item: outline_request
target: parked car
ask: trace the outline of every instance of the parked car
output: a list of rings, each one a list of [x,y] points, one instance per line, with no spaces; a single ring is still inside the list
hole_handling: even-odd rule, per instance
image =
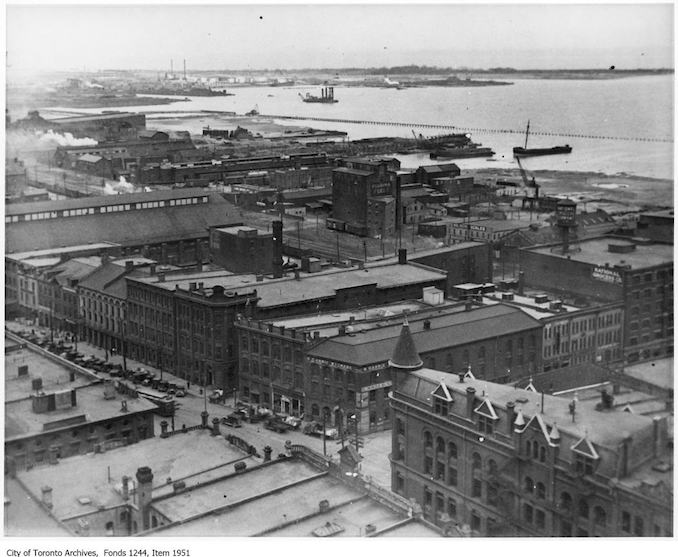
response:
[[[265,428],[280,433],[285,433],[294,428],[288,424],[281,418],[277,416],[273,416],[266,419],[264,425]]]
[[[225,417],[222,418],[221,422],[225,425],[236,428],[242,427],[242,416],[238,413],[234,412]]]
[[[175,393],[175,396],[180,398],[186,396],[186,390],[183,388],[178,388]]]
[[[305,425],[303,429],[303,433],[308,435],[315,436],[323,437],[323,423],[312,421]],[[324,431],[326,438],[332,439],[336,439],[339,437],[339,433],[337,429],[325,426]]]

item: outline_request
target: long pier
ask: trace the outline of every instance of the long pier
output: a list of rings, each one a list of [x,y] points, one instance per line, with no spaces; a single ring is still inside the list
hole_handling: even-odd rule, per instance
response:
[[[439,124],[404,122],[395,122],[322,117],[298,116],[283,115],[261,114],[260,116],[274,119],[328,122],[350,124],[402,127],[413,129],[436,129],[463,133],[467,132],[503,134],[524,134],[525,130],[490,128],[461,127],[448,124]],[[673,143],[673,138],[632,137],[583,134],[568,132],[562,132],[534,131],[530,130],[530,135],[593,139],[662,143]]]

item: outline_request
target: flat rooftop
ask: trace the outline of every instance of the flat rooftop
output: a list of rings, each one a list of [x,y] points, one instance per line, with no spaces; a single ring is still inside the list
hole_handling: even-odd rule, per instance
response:
[[[283,325],[286,329],[307,330],[319,330],[322,336],[333,336],[338,334],[338,324],[348,322],[353,318],[356,323],[376,319],[380,319],[399,316],[431,308],[432,306],[421,301],[409,301],[366,308],[362,310],[316,313],[293,317],[277,319],[266,322],[278,327]],[[435,306],[437,308],[448,306],[449,302],[443,305]]]
[[[604,266],[608,264],[612,266],[624,264],[630,265],[632,269],[649,267],[673,262],[673,245],[656,243],[650,244],[637,244],[628,240],[609,237],[611,238],[596,238],[588,240],[583,240],[578,243],[582,251],[569,253],[565,255],[550,252],[552,247],[546,246],[528,250],[536,253],[562,259],[570,259],[598,266]],[[613,253],[608,250],[609,244],[622,245],[636,245],[635,250],[627,253]]]
[[[628,365],[624,367],[624,374],[664,389],[674,389],[674,362],[673,358],[666,358],[664,359],[644,362],[633,365]]]
[[[90,385],[97,380],[95,376],[76,372],[74,381],[70,381],[70,368],[52,361],[38,352],[25,347],[24,348],[5,354],[4,367],[5,403],[26,399],[30,396],[32,387],[32,379],[41,378],[43,385],[42,390],[48,393],[64,389],[77,388]],[[24,365],[28,366],[28,375],[18,376],[18,368]],[[5,344],[8,345],[9,338],[5,336]]]
[[[9,501],[9,505],[5,505],[5,524],[4,535],[20,537],[57,537],[72,536],[73,534],[57,520],[46,512],[39,499],[33,496],[23,488],[21,484],[15,479],[5,476],[4,481],[4,493],[6,501]]]
[[[202,282],[204,290],[210,290],[215,286],[222,286],[225,291],[233,291],[239,293],[252,292],[255,288],[259,297],[258,307],[272,307],[295,303],[305,300],[318,300],[335,296],[337,290],[375,284],[379,288],[389,288],[439,280],[444,280],[447,276],[445,272],[410,264],[406,265],[366,265],[364,269],[353,268],[349,269],[333,269],[310,274],[300,272],[300,279],[296,280],[292,275],[279,279],[270,279],[265,276],[263,281],[257,281],[257,275],[253,274],[236,275],[223,271],[215,271],[178,275],[168,274],[161,283],[157,276],[132,278],[128,279],[156,286],[172,291],[177,289],[188,290],[190,283]]]
[[[94,243],[47,249],[35,250],[9,254],[6,254],[6,258],[17,261],[22,261],[27,259],[42,258],[55,256],[59,256],[62,254],[69,254],[84,251],[89,251],[105,249],[118,247],[120,245],[109,242],[100,242],[98,243]]]
[[[28,398],[5,403],[5,440],[14,440],[29,437],[40,434],[46,431],[57,433],[65,428],[70,429],[74,425],[68,422],[64,425],[58,425],[63,420],[84,416],[83,424],[93,423],[127,415],[131,416],[137,412],[152,411],[157,408],[155,404],[142,397],[133,398],[116,393],[115,398],[108,400],[104,398],[104,384],[82,386],[76,390],[76,406],[40,413],[34,412],[32,408],[32,400]],[[65,391],[73,388],[68,382],[62,385]],[[127,411],[123,411],[121,401],[127,401]]]
[[[213,436],[207,430],[195,430],[184,434],[176,434],[164,439],[157,437],[98,454],[94,453],[70,457],[59,461],[58,465],[37,466],[30,470],[18,472],[17,476],[36,499],[41,500],[41,487],[47,485],[53,488],[53,512],[60,519],[95,511],[100,505],[107,507],[123,503],[121,489],[123,476],[131,476],[136,484],[135,474],[139,467],[148,466],[153,470],[155,488],[152,496],[162,494],[162,489],[168,489],[167,483],[184,480],[187,486],[194,485],[196,473],[212,469],[212,473],[225,474],[233,471],[232,463],[246,456],[243,452],[232,447],[220,436]],[[79,502],[79,498],[87,498],[90,502],[84,505]]]
[[[217,482],[152,503],[156,509],[172,521],[186,521],[203,513],[229,505],[240,503],[253,497],[260,496],[292,486],[296,484],[323,474],[324,472],[305,463],[290,459],[283,461],[275,462],[275,466],[260,466],[244,474],[234,474],[233,469],[228,470],[229,476]],[[294,498],[290,503],[291,507],[297,502]]]
[[[394,527],[406,521],[407,517],[391,510],[326,473],[296,459],[284,459],[242,474],[233,475],[217,483],[166,499],[153,504],[158,511],[171,514],[173,519],[184,519],[183,523],[162,528],[148,534],[150,536],[247,536],[308,537],[313,535],[313,531],[331,522],[343,529],[338,536],[360,536],[365,534],[365,526],[372,523],[380,530]],[[327,500],[330,506],[329,512],[319,514],[320,500]],[[422,526],[430,537],[437,533]]]

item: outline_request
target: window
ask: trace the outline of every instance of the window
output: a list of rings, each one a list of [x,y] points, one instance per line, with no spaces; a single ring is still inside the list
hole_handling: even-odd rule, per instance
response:
[[[431,433],[425,430],[424,435],[424,448],[428,448],[433,446],[433,437]]]
[[[449,466],[448,468],[447,481],[447,485],[452,486],[457,486],[458,484],[458,475],[457,470],[454,466]]]
[[[498,503],[498,490],[496,486],[488,482],[487,487],[487,503],[495,507]]]
[[[524,504],[523,507],[523,518],[528,524],[532,524],[533,522],[533,518],[534,510],[532,506],[528,504]]]
[[[568,512],[572,510],[572,498],[569,493],[565,492],[562,492],[560,498],[560,506],[561,510]]]
[[[538,482],[537,485],[537,498],[542,500],[546,498],[546,491],[545,486],[542,482]]]
[[[629,533],[631,532],[631,514],[626,511],[622,511],[621,516],[621,523],[622,521],[621,527],[622,531]]]
[[[472,489],[471,496],[477,498],[481,498],[482,496],[482,481],[478,479],[474,479],[472,483]]]
[[[580,517],[587,519],[589,518],[589,506],[587,502],[583,499],[580,499],[579,502],[578,508]]]
[[[456,499],[448,498],[447,507],[447,513],[451,518],[455,518],[457,513]]]
[[[474,510],[471,514],[471,529],[477,532],[480,532],[481,528],[481,518]]]
[[[535,515],[535,521],[536,527],[540,529],[544,529],[545,527],[545,514],[543,510],[537,509]]]
[[[524,479],[523,488],[524,493],[529,494],[527,495],[532,495],[534,490],[534,482],[532,478],[528,476],[527,475]]]
[[[434,412],[439,415],[444,416],[448,416],[448,402],[445,400],[438,397],[434,396]]]
[[[456,444],[454,442],[450,442],[449,444],[448,442],[448,457],[450,460],[454,460],[456,461],[458,453]]]
[[[593,474],[593,459],[580,454],[576,454],[575,466],[576,472],[582,474],[589,475]]]
[[[472,469],[475,470],[480,470],[482,466],[482,461],[480,456],[478,453],[474,452],[472,456]]]
[[[478,425],[479,431],[487,435],[491,435],[493,432],[494,419],[481,415],[480,414]]]
[[[605,527],[607,523],[606,511],[600,506],[596,506],[594,509],[594,521],[596,525],[600,526]]]
[[[642,518],[638,516],[634,517],[634,528],[633,532],[635,536],[641,537],[644,536],[644,522]]]

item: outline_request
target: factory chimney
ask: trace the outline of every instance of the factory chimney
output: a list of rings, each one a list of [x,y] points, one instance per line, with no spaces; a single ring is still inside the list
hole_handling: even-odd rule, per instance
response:
[[[272,263],[273,275],[274,278],[281,278],[283,275],[283,265],[282,250],[283,244],[282,240],[283,232],[283,225],[282,221],[277,220],[272,222],[273,242],[273,259]]]
[[[183,63],[183,77],[185,81],[186,79],[186,61],[184,58]]]

